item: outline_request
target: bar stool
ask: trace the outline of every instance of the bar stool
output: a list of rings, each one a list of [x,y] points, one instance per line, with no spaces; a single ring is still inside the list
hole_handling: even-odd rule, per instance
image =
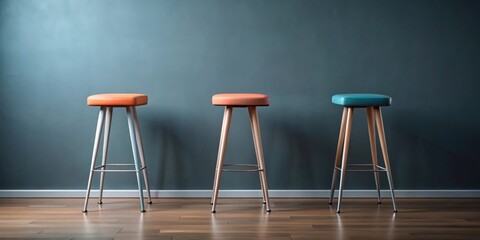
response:
[[[87,98],[87,106],[99,106],[100,110],[98,118],[95,137],[90,170],[83,212],[87,212],[88,203],[91,187],[94,172],[100,172],[100,182],[99,199],[98,203],[102,205],[105,172],[135,172],[136,174],[140,200],[140,211],[145,212],[143,192],[141,177],[140,172],[142,172],[148,196],[148,203],[152,204],[149,184],[140,132],[136,107],[142,105],[146,105],[148,101],[147,95],[141,94],[130,94],[128,93],[117,94],[102,94],[92,95]],[[126,110],[133,156],[134,164],[107,164],[107,156],[111,123],[113,108],[123,106]],[[103,144],[102,161],[101,165],[95,166],[98,151],[100,143],[101,132],[105,122]],[[110,169],[106,170],[107,166],[134,166],[134,170],[116,169],[118,170]]]
[[[213,187],[211,204],[212,206],[212,213],[216,213],[216,206],[222,171],[229,172],[259,172],[260,183],[262,190],[263,203],[266,204],[266,211],[271,212],[269,201],[268,189],[265,168],[262,146],[260,128],[256,106],[269,106],[269,96],[261,94],[239,93],[230,93],[228,94],[217,94],[212,97],[212,104],[216,106],[225,106],[223,121],[218,152],[216,168]],[[233,108],[236,107],[248,107],[249,115],[257,161],[257,164],[224,164],[224,158]],[[224,166],[235,167],[232,169],[223,169]]]
[[[387,146],[382,116],[380,107],[391,106],[391,97],[378,94],[337,94],[332,97],[332,103],[343,106],[343,113],[333,173],[329,203],[332,204],[336,184],[337,174],[340,170],[340,180],[338,198],[338,203],[336,212],[340,213],[341,202],[346,171],[372,171],[374,175],[378,197],[377,199],[379,204],[381,203],[379,172],[385,172],[387,176],[392,198],[393,207],[393,211],[397,212],[395,200],[394,189],[388,154]],[[347,164],[348,151],[353,117],[354,108],[366,108],[367,116],[368,129],[372,159],[372,164]],[[377,129],[385,166],[383,167],[378,164],[375,131],[375,122]],[[342,159],[340,166],[340,158]]]

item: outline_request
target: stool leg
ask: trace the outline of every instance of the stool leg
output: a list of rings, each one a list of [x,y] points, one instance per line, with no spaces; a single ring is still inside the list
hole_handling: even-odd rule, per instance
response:
[[[257,144],[256,132],[255,132],[253,115],[256,113],[256,107],[252,106],[254,107],[249,107],[249,115],[251,128],[253,139],[255,151],[257,159],[258,170],[262,193],[262,198],[263,204],[266,204],[265,192],[264,191],[264,186],[263,184],[261,171],[264,171],[264,168],[260,167],[263,166],[259,163],[258,159],[259,159],[258,155],[259,155],[257,148]]]
[[[345,135],[343,151],[342,158],[340,181],[339,186],[338,203],[336,212],[340,214],[340,209],[343,192],[343,187],[345,179],[345,175],[347,164],[348,153],[351,131],[353,116],[354,108],[348,106],[347,111],[347,115],[346,124]]]
[[[387,177],[388,180],[391,193],[393,208],[394,212],[397,212],[396,201],[395,203],[394,187],[393,182],[390,165],[387,146],[382,116],[381,111],[379,107],[375,107],[374,109],[379,137],[381,147],[384,160]]]
[[[233,108],[234,107],[226,106],[225,108],[224,115],[221,132],[219,147],[218,151],[216,168],[213,188],[212,193],[212,202],[211,200],[212,208],[212,213],[216,213],[216,205],[218,197],[218,192],[221,179],[222,170],[223,168],[223,164],[226,148],[228,138],[229,130]]]
[[[136,139],[134,123],[134,119],[133,115],[134,107],[127,107],[126,109],[130,136],[133,155],[134,159],[134,163],[136,172],[137,182],[139,191],[140,205],[140,211],[145,213],[143,194],[142,182],[141,178],[140,173],[139,155],[137,146],[138,146]]]
[[[347,116],[347,108],[344,108],[343,111],[341,123],[340,130],[337,147],[336,156],[334,165],[332,178],[331,185],[331,191],[330,193],[329,204],[332,204],[332,202],[336,185],[338,169],[341,166],[339,166],[341,154],[343,149],[343,144],[345,137],[345,128]]]
[[[111,107],[106,107],[106,117],[104,131],[103,149],[102,156],[102,165],[101,170],[105,170],[106,168],[107,160],[107,156],[109,143],[109,139],[111,126],[112,114],[113,108]],[[100,180],[99,199],[98,204],[102,204],[103,195],[104,185],[105,172],[101,172],[100,175]]]
[[[138,151],[139,151],[139,155],[141,163],[141,167],[143,168],[143,172],[144,180],[147,192],[148,200],[148,204],[152,204],[150,189],[148,177],[147,172],[147,168],[144,156],[143,144],[141,138],[140,130],[138,120],[138,116],[135,108],[132,109],[133,114],[135,131],[136,138]]]
[[[372,162],[373,166],[375,182],[377,191],[377,196],[378,194],[377,201],[380,205],[381,203],[380,182],[380,181],[378,169],[378,164],[377,149],[376,145],[375,128],[375,118],[374,111],[373,107],[368,107],[366,108],[367,112],[368,133],[369,135],[370,145],[372,158]]]
[[[93,176],[95,165],[96,158],[98,153],[98,151],[101,135],[101,131],[102,129],[105,116],[105,107],[101,107],[100,110],[98,117],[97,125],[96,130],[95,137],[93,150],[91,162],[91,166],[87,185],[87,189],[84,206],[83,212],[87,212],[88,202],[90,194],[91,187]]]
[[[254,144],[257,157],[257,161],[261,186],[263,195],[263,200],[266,205],[266,211],[269,212],[271,211],[269,200],[268,189],[265,166],[262,144],[261,139],[261,135],[258,117],[257,111],[255,106],[249,106],[249,112],[250,120]]]

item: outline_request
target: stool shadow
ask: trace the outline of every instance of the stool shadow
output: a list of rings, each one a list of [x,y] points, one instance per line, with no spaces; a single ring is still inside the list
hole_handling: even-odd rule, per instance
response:
[[[445,188],[456,188],[460,182],[464,188],[475,188],[478,184],[476,171],[480,168],[480,163],[477,156],[478,147],[480,143],[480,128],[464,123],[469,121],[459,122],[458,114],[442,114],[438,116],[433,116],[428,113],[409,111],[396,111],[384,117],[391,156],[391,161],[394,180],[398,178],[398,187],[410,187],[414,186],[419,189],[432,188],[432,186],[441,186]],[[424,174],[418,174],[419,169]],[[411,169],[418,169],[416,172]]]
[[[325,134],[331,135],[330,130],[321,128],[320,120],[310,122],[317,122],[318,124],[309,128],[308,124],[304,125],[299,125],[297,120],[286,121],[288,120],[280,121],[276,120],[264,125],[269,127],[265,132],[269,134],[264,137],[269,144],[266,147],[271,154],[266,158],[267,165],[272,184],[273,189],[312,189],[327,188],[330,181],[336,144],[335,132],[333,136],[325,136]]]
[[[184,186],[188,185],[187,180],[184,176],[185,171],[189,168],[186,165],[187,157],[187,150],[180,140],[180,137],[171,129],[176,129],[174,124],[171,119],[169,120],[155,118],[157,119],[150,119],[149,127],[150,141],[154,144],[148,144],[154,148],[149,150],[152,152],[153,159],[149,162],[155,161],[154,168],[148,172],[152,175],[151,179],[155,180],[150,184],[154,187],[151,189],[180,189]]]

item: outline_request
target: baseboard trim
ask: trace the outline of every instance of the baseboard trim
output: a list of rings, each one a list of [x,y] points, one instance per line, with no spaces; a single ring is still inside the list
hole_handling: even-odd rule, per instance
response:
[[[395,190],[396,197],[403,198],[480,198],[480,190]],[[51,197],[60,198],[85,197],[85,190],[0,190],[0,198],[47,198]],[[330,190],[270,190],[269,193],[272,198],[325,198],[329,197]],[[151,190],[152,197],[159,198],[207,198],[211,197],[211,190]],[[219,197],[236,198],[246,198],[261,197],[261,190],[220,190]],[[138,190],[104,190],[104,197],[118,198],[127,197],[138,197]],[[359,198],[376,197],[376,190],[344,190],[344,197]],[[381,190],[382,197],[390,197],[389,190]],[[92,190],[91,197],[98,197],[98,190]]]

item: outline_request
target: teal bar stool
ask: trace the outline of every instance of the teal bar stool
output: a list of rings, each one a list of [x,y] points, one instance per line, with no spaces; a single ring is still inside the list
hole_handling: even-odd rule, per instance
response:
[[[332,97],[332,103],[343,106],[343,112],[336,155],[331,186],[331,190],[329,204],[332,204],[337,178],[338,172],[340,172],[340,180],[338,194],[338,203],[336,212],[340,213],[341,202],[346,171],[372,171],[374,175],[378,197],[378,203],[381,204],[380,185],[379,172],[385,172],[387,176],[392,198],[393,207],[393,211],[397,213],[392,176],[390,166],[382,116],[380,107],[391,106],[391,97],[378,94],[337,94]],[[348,151],[354,110],[356,108],[366,108],[367,116],[368,129],[372,159],[372,164],[347,164]],[[375,123],[378,133],[379,139],[384,161],[384,168],[378,164],[375,129]]]

